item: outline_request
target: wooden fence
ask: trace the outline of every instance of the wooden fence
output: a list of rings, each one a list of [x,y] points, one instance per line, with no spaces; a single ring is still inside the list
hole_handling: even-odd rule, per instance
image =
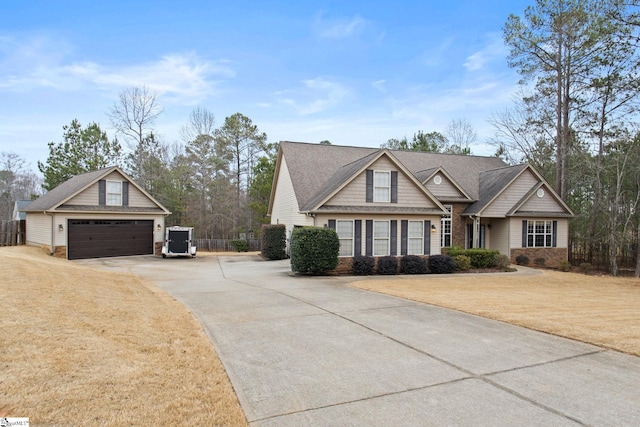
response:
[[[25,221],[14,221],[2,220],[0,223],[0,246],[11,246],[24,245],[25,241]]]
[[[198,251],[209,252],[234,252],[236,251],[232,244],[233,240],[227,239],[193,239]],[[249,246],[248,250],[252,252],[261,250],[261,243],[259,239],[249,239],[247,241]]]

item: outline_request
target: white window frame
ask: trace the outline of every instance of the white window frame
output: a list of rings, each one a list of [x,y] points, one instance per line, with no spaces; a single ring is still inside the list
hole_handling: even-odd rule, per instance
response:
[[[448,215],[442,215],[441,220],[441,247],[451,247],[452,243],[452,205],[444,205],[448,212]],[[449,243],[447,246],[445,241],[447,236],[449,237]]]
[[[123,194],[123,186],[121,181],[108,181],[107,179],[105,187],[105,204],[109,206],[122,206]]]
[[[374,171],[373,176],[373,202],[384,202],[389,203],[391,199],[391,171]],[[386,185],[382,185],[378,184],[377,177],[381,177],[386,175]],[[378,190],[384,190],[386,193],[385,197],[381,197],[378,193]]]
[[[537,248],[548,247],[553,247],[553,221],[549,220],[527,220],[527,247]],[[542,238],[542,246],[536,243],[537,238]]]
[[[424,255],[424,221],[408,221],[407,232],[407,255]],[[416,225],[416,222],[419,226],[420,232],[415,234],[416,235],[412,234],[412,224]],[[415,247],[419,248],[416,252],[411,248]]]
[[[373,256],[388,256],[390,253],[390,221],[378,220],[373,220],[373,234],[372,238],[373,246]],[[376,232],[378,229],[378,225],[386,224],[386,236],[378,237]],[[386,241],[384,253],[377,250],[380,243],[384,242]]]
[[[355,220],[342,220],[336,219],[336,232],[338,235],[340,243],[340,248],[339,257],[352,257],[354,253],[355,232],[354,228]],[[341,233],[341,224],[348,223],[350,224],[350,236]]]

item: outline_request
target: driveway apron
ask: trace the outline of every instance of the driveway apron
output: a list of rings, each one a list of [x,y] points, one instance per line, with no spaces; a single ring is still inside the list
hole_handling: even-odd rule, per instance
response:
[[[199,257],[195,259],[165,259],[146,257],[88,260],[81,262],[101,268],[129,271],[147,279],[186,305],[201,321],[227,371],[251,426],[351,425],[380,426],[474,425],[499,426],[527,425],[554,426],[589,425],[640,426],[640,358],[463,313],[348,287],[349,277],[302,277],[291,274],[288,260],[267,262],[250,255],[244,256]]]

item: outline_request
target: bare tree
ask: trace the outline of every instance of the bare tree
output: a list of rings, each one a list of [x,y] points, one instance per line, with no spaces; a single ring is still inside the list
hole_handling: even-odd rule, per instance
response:
[[[477,133],[471,124],[465,119],[452,119],[445,131],[446,136],[450,143],[450,150],[459,152],[461,154],[470,154],[471,150],[470,146],[477,140]]]
[[[181,134],[183,141],[187,144],[191,143],[197,138],[203,135],[207,135],[213,137],[215,130],[215,115],[203,107],[196,107],[191,113],[187,124],[182,127]]]
[[[27,169],[26,162],[15,153],[0,152],[0,220],[10,220],[13,209],[13,205],[15,201],[24,199],[29,200],[32,196],[40,194],[39,188],[41,180],[34,173]]]
[[[153,131],[153,125],[158,116],[162,113],[162,109],[157,103],[157,97],[156,93],[150,90],[145,85],[140,87],[132,87],[124,90],[120,93],[119,98],[108,113],[110,119],[113,127],[133,146],[143,144],[144,140],[150,136]]]

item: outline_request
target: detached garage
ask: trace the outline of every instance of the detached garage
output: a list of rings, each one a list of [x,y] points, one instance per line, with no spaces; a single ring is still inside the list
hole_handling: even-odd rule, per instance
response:
[[[135,183],[119,167],[111,167],[75,176],[38,199],[30,203],[25,210],[28,223],[26,241],[28,245],[41,246],[54,255],[71,259],[76,259],[155,254],[160,254],[163,239],[164,218],[171,213]]]

